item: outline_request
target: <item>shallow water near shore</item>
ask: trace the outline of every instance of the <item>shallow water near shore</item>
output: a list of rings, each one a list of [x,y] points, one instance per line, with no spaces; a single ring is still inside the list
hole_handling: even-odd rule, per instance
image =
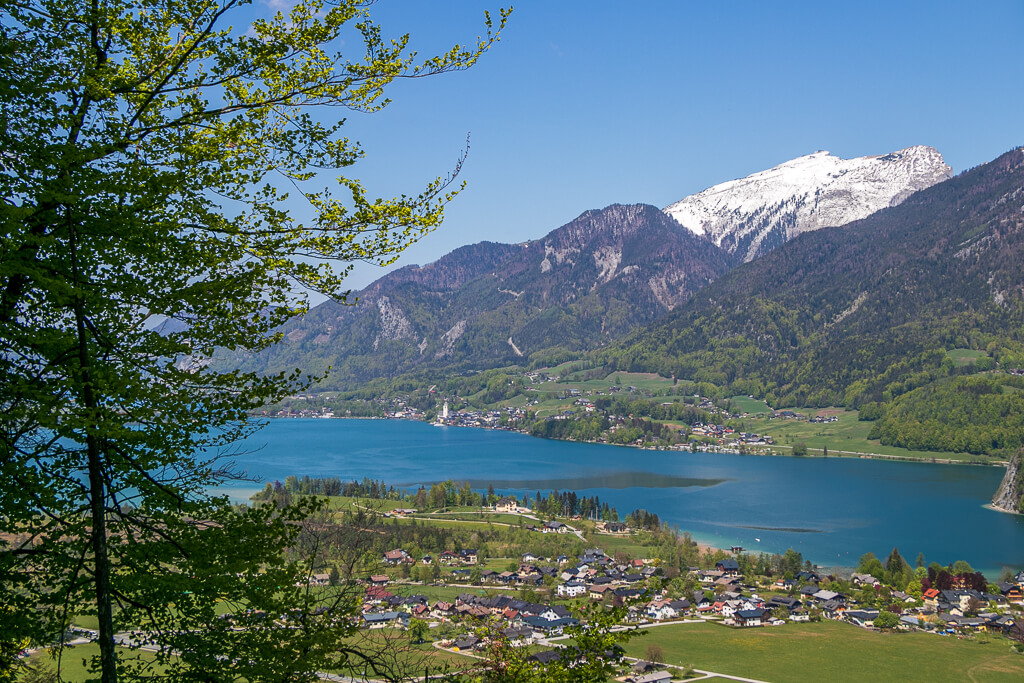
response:
[[[922,551],[927,562],[949,563],[962,558],[994,579],[1004,568],[1024,568],[1024,516],[1001,513],[986,507],[1003,477],[1003,468],[857,459],[770,457],[649,450],[545,440],[505,431],[448,427],[398,420],[276,419],[236,449],[235,465],[264,481],[284,480],[287,475],[334,476],[347,480],[369,477],[408,488],[448,479],[484,490],[491,482],[499,492],[533,496],[555,488],[598,497],[616,507],[621,517],[640,507],[701,541],[719,547],[742,546],[751,552],[782,552],[791,547],[821,566],[855,566],[861,554],[870,551],[883,558],[896,546],[911,564]],[[234,498],[247,498],[259,485],[223,486],[222,490]]]

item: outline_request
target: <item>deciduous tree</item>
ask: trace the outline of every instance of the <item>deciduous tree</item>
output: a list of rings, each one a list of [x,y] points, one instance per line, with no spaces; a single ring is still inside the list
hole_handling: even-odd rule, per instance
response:
[[[403,248],[440,223],[444,206],[457,190],[452,176],[429,182],[420,194],[377,200],[346,172],[363,154],[359,146],[342,135],[343,119],[333,111],[376,112],[387,104],[386,90],[396,79],[424,77],[469,68],[496,39],[507,13],[475,43],[419,60],[404,37],[389,41],[367,15],[368,0],[299,0],[287,14],[256,18],[243,0],[91,0],[0,0],[0,340],[0,634],[45,639],[61,632],[73,610],[95,614],[99,623],[100,669],[104,683],[127,677],[113,645],[116,628],[140,628],[178,678],[308,679],[346,627],[350,597],[343,593],[316,612],[299,563],[281,563],[281,551],[295,539],[297,524],[315,504],[238,511],[206,492],[228,473],[218,456],[253,429],[246,413],[305,381],[299,373],[262,377],[214,369],[215,351],[253,352],[274,343],[277,325],[306,310],[310,289],[344,300],[343,278],[355,260],[389,264]],[[225,596],[240,608],[228,619],[216,617],[214,604]],[[336,188],[319,187],[316,172],[337,174]],[[342,55],[339,47],[362,41],[358,56]],[[300,204],[312,215],[304,222],[293,213]]]

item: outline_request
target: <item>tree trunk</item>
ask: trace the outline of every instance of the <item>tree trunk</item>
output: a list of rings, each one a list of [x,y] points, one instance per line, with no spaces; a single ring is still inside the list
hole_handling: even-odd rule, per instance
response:
[[[86,426],[86,439],[91,525],[91,542],[94,559],[93,571],[98,623],[101,672],[101,683],[117,683],[117,673],[110,579],[111,570],[107,550],[107,538],[105,500],[106,495],[102,472],[102,453],[99,441],[94,432],[95,424]],[[98,403],[91,375],[91,362],[81,289],[82,284],[77,257],[77,230],[72,226],[69,231],[69,247],[75,291],[74,302],[82,403],[89,412],[98,413]]]

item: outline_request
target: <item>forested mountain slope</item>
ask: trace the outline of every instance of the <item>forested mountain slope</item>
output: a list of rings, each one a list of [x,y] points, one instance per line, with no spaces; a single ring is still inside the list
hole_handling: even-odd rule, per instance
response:
[[[962,347],[985,350],[1005,367],[1020,367],[1024,360],[1024,150],[1018,148],[989,163],[912,195],[906,202],[839,229],[824,229],[804,234],[759,259],[734,269],[660,322],[601,355],[613,367],[730,384],[736,391],[767,396],[774,405],[858,405],[867,401],[886,400],[952,372],[945,350]]]
[[[259,356],[238,356],[225,361],[248,370],[275,371],[297,368],[319,373],[330,366],[334,369],[322,388],[339,387],[374,377],[387,377],[418,369],[452,369],[491,367],[526,362],[536,352],[582,354],[669,312],[734,265],[732,257],[703,236],[694,235],[653,206],[639,204],[588,211],[540,240],[514,245],[485,242],[461,248],[428,265],[406,267],[385,276],[358,294],[358,307],[327,302],[283,328],[284,340]]]
[[[419,371],[433,373],[521,364],[553,362],[593,351],[677,308],[693,294],[743,260],[781,244],[793,234],[843,222],[895,202],[947,176],[949,170],[936,150],[920,146],[883,156],[841,160],[824,153],[799,158],[775,168],[695,194],[673,205],[682,224],[650,205],[614,206],[587,212],[539,240],[514,245],[485,242],[460,248],[427,266],[410,266],[386,275],[356,295],[358,307],[326,303],[283,328],[283,341],[257,356],[238,355],[223,360],[224,365],[262,372],[288,371],[295,368],[319,374],[332,367],[331,377],[320,388],[350,387],[355,382]]]

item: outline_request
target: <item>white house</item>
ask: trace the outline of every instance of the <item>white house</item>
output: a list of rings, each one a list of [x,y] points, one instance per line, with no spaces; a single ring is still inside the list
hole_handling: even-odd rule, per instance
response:
[[[586,586],[582,583],[577,581],[569,581],[557,586],[557,594],[562,597],[574,598],[584,594],[587,592]]]

